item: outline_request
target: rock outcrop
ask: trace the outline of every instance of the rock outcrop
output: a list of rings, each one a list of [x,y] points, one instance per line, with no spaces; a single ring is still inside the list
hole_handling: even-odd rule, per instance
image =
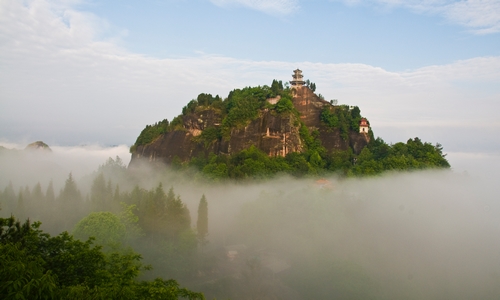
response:
[[[195,157],[207,156],[211,153],[219,155],[228,155],[236,153],[253,145],[270,156],[284,156],[289,153],[303,151],[305,147],[299,133],[301,121],[311,130],[319,130],[321,143],[328,151],[352,149],[354,153],[359,153],[369,142],[368,134],[350,131],[347,139],[343,139],[338,128],[329,128],[321,122],[320,117],[323,107],[331,104],[315,95],[312,90],[305,86],[297,86],[292,88],[293,94],[293,104],[300,114],[300,121],[295,115],[291,114],[284,116],[275,113],[267,109],[260,110],[258,117],[251,121],[246,126],[239,128],[232,128],[228,138],[220,138],[208,141],[202,139],[202,133],[208,128],[216,128],[222,125],[222,116],[217,110],[208,108],[201,111],[183,116],[183,129],[162,134],[150,143],[145,145],[137,145],[132,154],[131,165],[140,159],[145,159],[150,161],[170,163],[176,156],[183,162]]]

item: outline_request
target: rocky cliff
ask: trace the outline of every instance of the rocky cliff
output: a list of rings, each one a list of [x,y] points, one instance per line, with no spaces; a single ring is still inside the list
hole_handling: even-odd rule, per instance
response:
[[[342,136],[340,128],[328,126],[321,121],[321,112],[326,107],[334,107],[330,103],[322,99],[306,86],[295,86],[291,89],[293,106],[299,114],[280,114],[269,108],[272,104],[276,104],[277,99],[268,99],[269,106],[259,109],[257,116],[243,125],[230,128],[228,134],[207,139],[206,136],[210,130],[219,129],[224,120],[221,110],[208,107],[180,116],[182,127],[159,135],[149,143],[133,146],[131,165],[140,159],[145,159],[149,161],[170,163],[176,156],[182,161],[187,161],[192,158],[202,156],[208,156],[211,152],[220,155],[229,155],[237,153],[253,145],[270,156],[285,156],[291,152],[303,152],[306,146],[300,135],[300,129],[304,124],[310,132],[317,131],[321,142],[327,151],[352,149],[357,155],[368,143],[370,138],[368,134],[355,131],[350,129],[347,135]]]

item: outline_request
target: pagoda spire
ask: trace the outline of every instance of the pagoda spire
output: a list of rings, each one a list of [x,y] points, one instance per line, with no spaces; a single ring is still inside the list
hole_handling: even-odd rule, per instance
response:
[[[305,81],[303,81],[303,77],[302,72],[301,70],[297,68],[297,69],[293,71],[294,73],[292,76],[293,80],[290,81],[290,84],[293,86],[291,87],[298,86],[303,86],[305,83]]]

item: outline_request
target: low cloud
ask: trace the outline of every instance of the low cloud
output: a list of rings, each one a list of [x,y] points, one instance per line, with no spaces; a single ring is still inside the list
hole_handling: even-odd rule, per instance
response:
[[[24,150],[27,144],[21,144],[9,142],[0,142],[0,145],[8,150],[0,149],[0,165],[3,172],[0,172],[0,186],[3,188],[11,182],[16,187],[27,185],[32,186],[39,182],[46,187],[49,181],[53,181],[55,187],[61,187],[68,176],[70,172],[75,179],[79,180],[97,170],[99,166],[105,164],[109,158],[116,159],[117,155],[122,160],[124,165],[128,165],[131,157],[128,146],[122,145],[111,147],[105,147],[98,145],[85,145],[69,147],[65,146],[49,145],[52,151],[48,152],[40,150],[28,151]]]
[[[493,0],[467,0],[463,1],[451,0],[412,0],[408,1],[404,0],[333,0],[340,1],[348,5],[359,5],[363,4],[380,6],[385,8],[404,7],[409,9],[417,13],[440,15],[450,22],[466,27],[472,32],[476,34],[491,34],[500,32],[500,2]]]
[[[163,168],[158,175],[151,169],[143,169],[145,176],[134,176],[146,189],[155,188],[161,180],[165,189],[172,187],[190,209],[194,227],[197,207],[202,194],[206,196],[209,208],[209,250],[214,251],[228,245],[244,245],[248,250],[248,257],[263,257],[262,268],[269,268],[273,262],[282,262],[289,270],[272,278],[274,288],[284,286],[296,293],[304,293],[312,286],[317,299],[332,299],[341,290],[355,295],[362,290],[368,296],[386,299],[493,299],[499,295],[500,265],[500,221],[499,188],[496,175],[489,170],[500,167],[500,156],[487,154],[451,153],[455,164],[474,166],[475,170],[430,171],[399,173],[387,173],[377,177],[341,179],[334,177],[327,178],[331,183],[326,189],[318,186],[313,178],[300,179],[287,177],[237,184],[233,182],[207,183]],[[86,170],[74,168],[85,165],[91,172],[109,156],[123,154],[127,148],[122,146],[109,148],[96,146],[74,147],[62,147],[52,146],[53,152],[10,156],[0,153],[0,190],[4,190],[11,178],[16,192],[28,185],[31,189],[39,181],[44,192],[57,165],[61,169],[63,178],[52,178],[57,194],[67,176],[67,170],[72,169],[75,175]],[[51,223],[61,230],[61,222],[77,215],[78,209],[65,216],[55,207],[56,214],[40,219],[43,224]],[[257,291],[243,276],[237,290],[242,295]],[[243,274],[250,267],[244,261],[240,264],[232,264],[228,274]],[[90,191],[90,185],[82,184],[81,174],[74,177],[85,200]],[[114,184],[119,183],[122,192],[131,190],[134,185],[110,177]],[[17,206],[15,201],[9,206],[2,202],[2,215],[8,216]],[[228,279],[215,272],[208,277],[212,283]],[[207,285],[197,289],[208,294],[216,290]],[[39,168],[42,162],[52,162],[51,168]],[[23,149],[25,145],[3,144],[8,147]],[[220,291],[228,293],[230,285],[221,285]],[[221,256],[216,262],[224,266],[225,259]],[[33,208],[41,203],[32,201]],[[259,289],[266,293],[271,293],[266,289]],[[267,278],[260,278],[264,284]]]

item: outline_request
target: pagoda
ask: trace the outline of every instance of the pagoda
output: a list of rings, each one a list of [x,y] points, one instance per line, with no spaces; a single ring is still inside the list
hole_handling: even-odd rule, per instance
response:
[[[292,72],[294,72],[293,76],[292,74],[293,80],[289,83],[293,86],[291,87],[302,86],[305,84],[305,81],[303,81],[303,77],[302,72],[300,69],[297,69]]]

